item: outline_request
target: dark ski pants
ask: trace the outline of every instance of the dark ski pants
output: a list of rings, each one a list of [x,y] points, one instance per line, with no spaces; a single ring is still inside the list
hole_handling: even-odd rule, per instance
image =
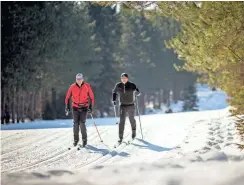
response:
[[[135,105],[131,105],[125,106],[126,105],[121,105],[120,108],[120,115],[119,132],[119,138],[123,138],[125,122],[126,118],[126,113],[128,113],[131,126],[132,130],[132,132],[134,131],[135,133],[136,129],[136,121],[134,117],[135,115]]]
[[[79,140],[79,127],[80,127],[82,138],[82,140],[87,140],[87,132],[85,122],[86,122],[87,112],[88,111],[87,108],[73,108],[73,119],[74,123],[73,126],[74,142],[78,142]]]

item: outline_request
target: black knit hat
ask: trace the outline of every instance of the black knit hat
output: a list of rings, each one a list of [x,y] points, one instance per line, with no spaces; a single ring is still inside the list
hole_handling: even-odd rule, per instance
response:
[[[122,73],[121,75],[121,79],[123,77],[127,77],[128,79],[128,74],[126,73]]]

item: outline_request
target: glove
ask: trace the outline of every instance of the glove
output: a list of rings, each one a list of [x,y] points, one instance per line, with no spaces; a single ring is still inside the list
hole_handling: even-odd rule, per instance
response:
[[[136,96],[140,96],[141,95],[140,91],[139,94],[138,92]]]
[[[70,111],[70,109],[68,105],[66,103],[65,108],[65,112],[67,117]]]
[[[92,113],[92,106],[91,104],[88,108],[88,113]]]
[[[69,112],[70,110],[69,105],[67,103],[65,106],[65,112]]]
[[[114,101],[112,102],[115,107],[116,105],[116,101]]]

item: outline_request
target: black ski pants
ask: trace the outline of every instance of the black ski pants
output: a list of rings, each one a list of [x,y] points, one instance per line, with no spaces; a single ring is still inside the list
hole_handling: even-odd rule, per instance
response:
[[[77,108],[73,107],[73,128],[74,142],[78,142],[79,140],[79,129],[80,127],[82,138],[82,140],[87,140],[87,131],[85,123],[86,123],[86,119],[88,110],[85,106],[85,108]]]
[[[131,126],[132,130],[132,132],[134,131],[135,133],[136,129],[136,121],[134,117],[135,115],[135,105],[121,105],[120,108],[120,115],[119,132],[119,138],[123,138],[125,123],[126,117],[126,113],[128,113]]]

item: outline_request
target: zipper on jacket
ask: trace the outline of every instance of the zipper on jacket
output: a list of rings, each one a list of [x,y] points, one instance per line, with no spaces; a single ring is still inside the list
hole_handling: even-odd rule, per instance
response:
[[[80,104],[80,100],[81,88],[82,86],[78,87],[80,88],[79,95],[79,102]]]
[[[124,85],[124,95],[125,93],[125,83]]]

